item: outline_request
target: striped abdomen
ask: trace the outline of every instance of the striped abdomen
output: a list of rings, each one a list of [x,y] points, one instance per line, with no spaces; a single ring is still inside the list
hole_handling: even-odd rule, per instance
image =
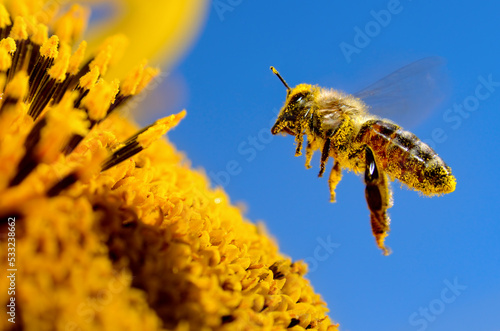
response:
[[[452,174],[451,170],[437,154],[434,150],[420,140],[413,134],[400,128],[399,126],[383,120],[371,120],[362,125],[357,141],[366,144],[371,147],[375,154],[377,164],[391,177],[396,178],[410,187],[420,191],[427,195],[449,193],[455,190],[456,180]]]

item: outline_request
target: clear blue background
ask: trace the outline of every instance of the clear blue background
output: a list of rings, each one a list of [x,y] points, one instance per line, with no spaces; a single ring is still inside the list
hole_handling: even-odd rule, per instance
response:
[[[170,98],[170,108],[158,107],[156,116],[186,108],[189,116],[168,136],[170,140],[191,159],[194,167],[203,167],[213,180],[216,173],[234,203],[243,202],[247,207],[246,217],[253,221],[262,220],[279,244],[281,251],[295,260],[306,259],[312,265],[308,278],[327,303],[333,320],[340,323],[341,330],[359,331],[372,330],[500,330],[500,268],[499,165],[500,85],[484,100],[480,100],[477,108],[452,123],[444,115],[455,105],[473,101],[481,76],[500,83],[500,5],[492,1],[400,1],[386,26],[381,26],[371,13],[386,10],[398,2],[385,0],[348,2],[332,1],[212,1],[206,25],[195,45],[152,98]],[[275,65],[291,86],[305,82],[354,92],[404,65],[427,56],[440,56],[446,58],[451,90],[448,99],[412,131],[422,139],[431,141],[433,130],[440,129],[445,138],[434,140],[436,150],[452,169],[458,180],[456,192],[442,197],[426,198],[393,182],[395,205],[390,210],[392,229],[387,241],[394,254],[384,257],[376,246],[371,232],[362,179],[346,171],[337,189],[337,204],[329,203],[327,178],[317,179],[319,153],[313,160],[313,169],[305,170],[304,157],[294,158],[294,139],[289,136],[269,137],[269,129],[285,99],[285,89],[268,68]],[[355,46],[356,27],[362,30],[372,27],[370,40],[347,60],[339,47],[343,42]],[[229,166],[233,171],[228,180],[219,174]],[[327,252],[320,243],[329,241],[335,244]],[[232,10],[216,10],[215,5],[225,5]],[[449,289],[450,282],[460,284],[454,292]]]

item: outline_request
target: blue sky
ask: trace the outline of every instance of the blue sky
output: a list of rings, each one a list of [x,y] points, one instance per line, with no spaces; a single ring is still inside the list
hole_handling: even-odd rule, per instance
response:
[[[310,263],[309,279],[328,304],[331,318],[339,323],[343,331],[388,330],[500,330],[500,247],[499,186],[500,64],[500,5],[494,2],[382,0],[349,2],[331,1],[267,1],[221,0],[212,2],[206,25],[195,44],[156,93],[156,98],[169,98],[170,106],[158,106],[146,123],[165,113],[188,109],[188,116],[168,137],[179,149],[186,152],[194,167],[203,167],[215,185],[222,185],[234,203],[245,203],[247,219],[264,222],[279,244],[281,251],[295,260],[304,259]],[[274,65],[291,86],[304,82],[355,92],[403,66],[430,55],[445,58],[450,88],[447,98],[411,132],[429,142],[452,169],[458,181],[456,192],[440,197],[426,198],[393,182],[394,206],[390,210],[392,230],[386,244],[394,251],[389,257],[382,256],[372,237],[362,178],[346,171],[337,189],[337,204],[329,203],[327,178],[318,179],[319,152],[312,161],[313,169],[304,169],[304,157],[295,157],[293,137],[271,136],[269,130],[285,98],[285,88],[268,68]],[[416,95],[414,101],[424,105],[427,95]]]

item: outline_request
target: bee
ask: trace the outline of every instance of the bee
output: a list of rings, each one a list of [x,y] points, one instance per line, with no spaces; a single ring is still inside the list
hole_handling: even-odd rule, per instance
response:
[[[456,186],[456,180],[450,169],[432,148],[423,142],[418,137],[389,120],[380,118],[368,112],[368,107],[360,98],[340,91],[308,84],[300,84],[291,89],[274,67],[270,68],[287,89],[286,101],[279,113],[276,122],[271,130],[272,134],[288,134],[295,137],[296,147],[295,156],[301,156],[304,135],[308,136],[305,150],[305,165],[309,170],[312,156],[316,150],[321,150],[319,177],[323,176],[328,158],[332,157],[334,161],[328,180],[331,202],[336,202],[335,189],[341,178],[342,170],[349,170],[359,174],[364,174],[365,196],[369,211],[372,230],[376,243],[385,255],[390,255],[390,250],[384,243],[390,229],[390,220],[387,210],[393,205],[391,188],[388,182],[397,179],[411,189],[416,190],[427,196],[440,195],[453,192]]]

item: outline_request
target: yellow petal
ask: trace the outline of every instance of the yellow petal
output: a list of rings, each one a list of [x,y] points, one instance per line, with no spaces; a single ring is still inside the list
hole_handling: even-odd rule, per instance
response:
[[[133,47],[129,48],[118,66],[112,67],[106,75],[110,77],[124,77],[130,69],[140,63],[146,57],[152,65],[171,66],[183,53],[189,45],[204,21],[209,2],[205,0],[151,0],[146,2],[138,0],[130,0],[112,1],[108,0],[109,6],[118,5],[118,14],[106,23],[98,24],[91,24],[85,38],[89,44],[88,54],[96,53],[100,44],[109,36],[119,33],[125,34]],[[77,1],[86,4],[92,8],[96,1],[89,0]],[[104,1],[100,1],[101,6]]]

